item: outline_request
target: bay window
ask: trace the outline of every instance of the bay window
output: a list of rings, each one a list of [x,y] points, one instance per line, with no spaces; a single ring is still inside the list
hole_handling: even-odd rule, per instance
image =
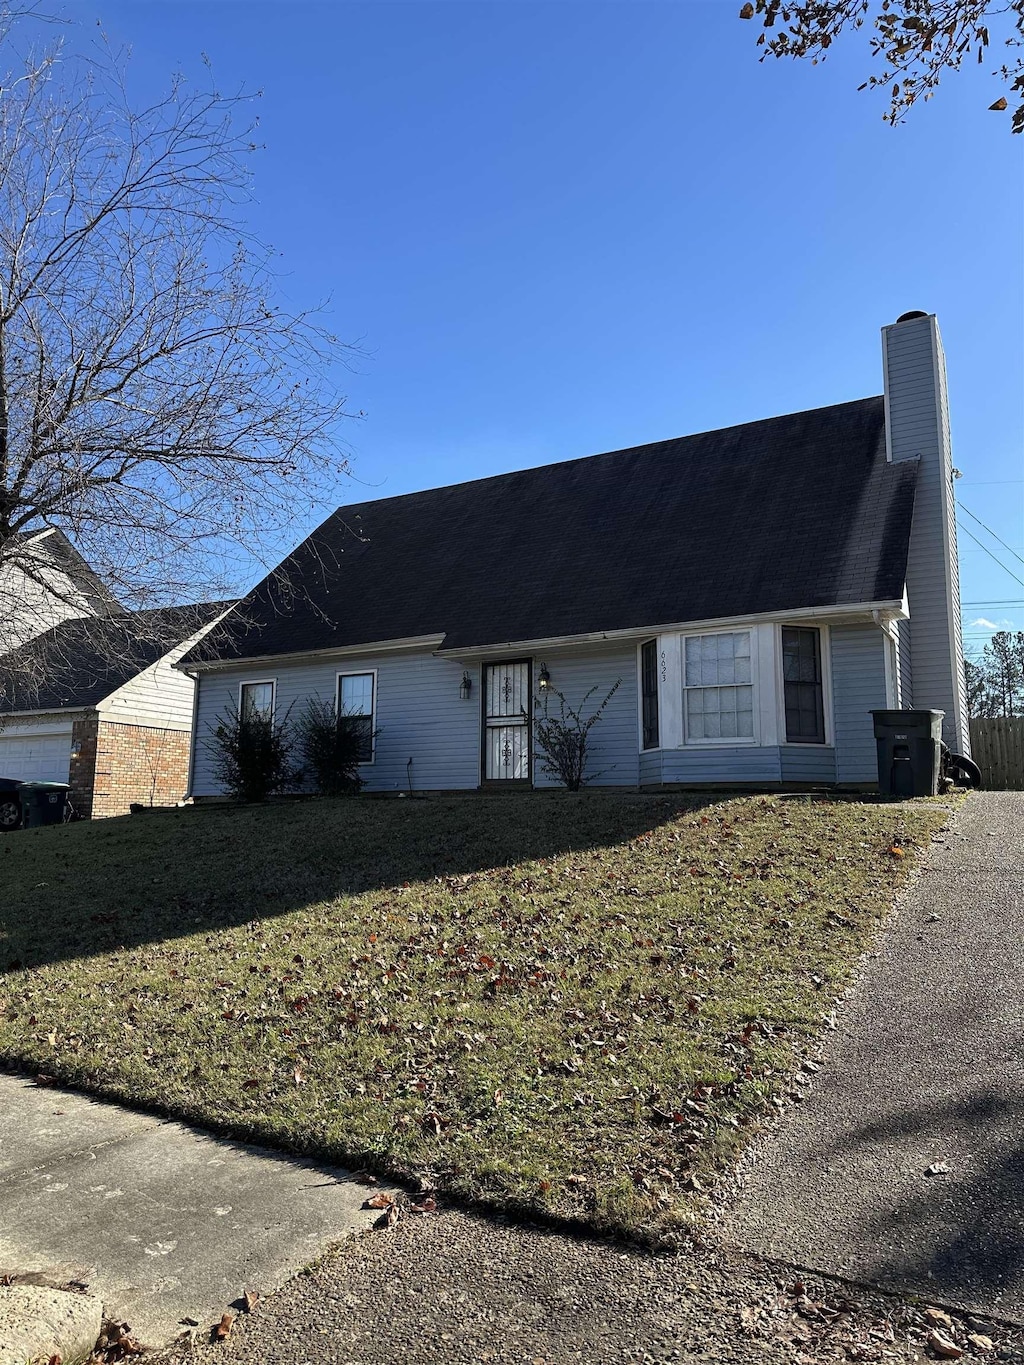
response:
[[[730,631],[689,636],[684,639],[684,701],[686,742],[703,742],[727,740],[753,741],[754,735],[754,698],[750,631]]]
[[[781,632],[782,646],[786,742],[791,743],[825,743],[820,632],[818,628],[783,627]]]

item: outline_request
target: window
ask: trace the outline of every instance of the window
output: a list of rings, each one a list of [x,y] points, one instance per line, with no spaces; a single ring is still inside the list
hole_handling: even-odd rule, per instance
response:
[[[370,673],[339,675],[338,690],[338,716],[346,721],[360,737],[360,762],[373,762],[374,705],[375,701],[375,675]]]
[[[782,627],[782,642],[786,737],[788,743],[825,743],[820,637],[819,628]]]
[[[657,664],[658,641],[654,639],[644,643],[641,647],[641,700],[642,748],[645,750],[659,747],[658,677]]]
[[[687,637],[685,643],[684,691],[687,742],[729,739],[752,740],[754,736],[751,652],[751,635],[749,630]]]
[[[274,681],[243,682],[240,687],[240,700],[239,709],[242,720],[258,718],[269,720],[273,717],[274,695]]]

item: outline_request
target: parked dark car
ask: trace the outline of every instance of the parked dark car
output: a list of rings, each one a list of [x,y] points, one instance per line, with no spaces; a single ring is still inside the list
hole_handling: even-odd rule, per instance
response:
[[[0,834],[21,828],[61,823],[69,819],[72,813],[68,784],[55,782],[27,781],[0,777]]]

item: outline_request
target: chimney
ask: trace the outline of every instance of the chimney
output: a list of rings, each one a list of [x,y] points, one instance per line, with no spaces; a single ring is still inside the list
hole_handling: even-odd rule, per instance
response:
[[[969,755],[970,749],[962,643],[955,504],[945,361],[937,320],[934,315],[913,310],[882,329],[887,459],[892,462],[920,460],[906,579],[910,620],[901,628],[909,631],[910,689],[913,699],[903,698],[903,705],[944,710],[943,739],[953,751]]]

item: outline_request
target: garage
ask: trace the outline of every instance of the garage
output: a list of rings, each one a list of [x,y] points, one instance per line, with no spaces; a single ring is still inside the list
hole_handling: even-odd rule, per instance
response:
[[[11,726],[0,733],[0,777],[18,779],[68,782],[72,740],[72,727],[70,721],[47,727],[29,728],[21,726]]]

